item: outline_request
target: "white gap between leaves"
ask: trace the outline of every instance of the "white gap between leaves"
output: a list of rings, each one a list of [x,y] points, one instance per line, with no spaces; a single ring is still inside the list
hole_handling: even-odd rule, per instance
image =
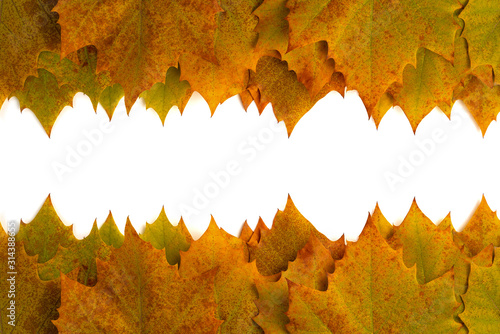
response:
[[[289,193],[300,212],[320,231],[334,241],[345,233],[347,240],[356,240],[377,201],[386,219],[398,225],[407,213],[414,197],[422,211],[437,225],[450,211],[453,226],[461,231],[484,195],[491,208],[496,211],[500,206],[500,128],[496,120],[491,124],[484,138],[473,118],[460,101],[454,104],[450,121],[437,107],[422,121],[414,135],[406,117],[399,107],[388,110],[377,131],[356,91],[348,91],[344,98],[336,92],[329,93],[300,120],[289,139],[283,122],[278,123],[269,104],[260,116],[254,103],[245,111],[237,95],[218,106],[212,118],[208,105],[198,93],[193,94],[182,116],[176,106],[167,114],[164,127],[154,109],[146,109],[141,98],[136,102],[127,117],[123,100],[119,104],[110,123],[101,105],[95,113],[88,97],[80,93],[75,96],[72,107],[64,108],[54,125],[50,140],[33,113],[27,109],[21,113],[17,99],[13,98],[3,104],[0,113],[0,220],[4,229],[9,221],[31,222],[50,192],[55,210],[66,225],[73,224],[76,238],[87,236],[95,219],[101,226],[111,210],[119,229],[123,232],[127,216],[138,231],[143,232],[146,222],[153,223],[164,205],[169,221],[176,225],[181,217],[196,240],[205,231],[212,215],[220,227],[237,237],[245,220],[254,228],[260,215],[269,228],[278,209],[284,209]]]

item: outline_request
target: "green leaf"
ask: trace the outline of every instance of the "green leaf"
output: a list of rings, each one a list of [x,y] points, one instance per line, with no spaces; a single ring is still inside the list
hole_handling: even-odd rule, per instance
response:
[[[166,258],[170,265],[176,265],[180,263],[180,251],[186,251],[189,249],[190,245],[193,240],[182,219],[182,217],[178,225],[173,226],[168,219],[163,208],[159,216],[153,224],[147,224],[144,232],[141,236],[144,240],[149,242],[157,249],[165,249]]]
[[[38,260],[39,263],[45,263],[54,257],[60,245],[64,247],[69,247],[76,240],[72,232],[72,226],[65,226],[58,216],[52,205],[50,194],[33,220],[28,225],[21,221],[21,225],[17,237],[18,241],[23,241],[28,255],[32,256],[39,255]]]

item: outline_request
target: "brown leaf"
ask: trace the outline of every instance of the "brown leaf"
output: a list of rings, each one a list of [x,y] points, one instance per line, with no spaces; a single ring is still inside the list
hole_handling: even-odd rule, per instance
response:
[[[58,332],[56,328],[51,321],[59,317],[57,310],[60,304],[60,280],[41,281],[37,274],[37,257],[28,255],[25,251],[23,243],[16,240],[14,230],[7,235],[2,229],[0,233],[0,245],[2,250],[0,258],[0,267],[1,273],[0,288],[2,292],[0,296],[0,305],[2,305],[0,312],[0,327],[3,333],[38,333],[45,334]],[[10,307],[14,301],[15,327],[8,323],[12,320],[9,316],[11,312]]]
[[[337,70],[344,73],[347,87],[358,90],[370,116],[380,98],[392,82],[398,81],[405,65],[412,62],[418,47],[426,47],[450,60],[453,53],[453,44],[456,27],[454,21],[454,11],[461,7],[455,0],[436,1],[428,0],[416,2],[412,1],[395,1],[387,0],[373,1],[291,0],[286,3],[291,12],[287,17],[290,28],[289,51],[322,40],[328,42],[329,56],[335,60]]]
[[[378,333],[411,333],[415,332],[438,333],[455,333],[461,326],[453,321],[453,313],[457,305],[453,293],[453,278],[451,272],[425,285],[421,285],[417,282],[415,268],[408,268],[404,265],[400,251],[394,250],[386,243],[369,217],[366,225],[357,242],[348,244],[344,258],[336,263],[335,272],[329,276],[328,291],[318,291],[289,281],[290,304],[288,314],[290,321],[286,328],[292,332],[359,333],[363,332]]]
[[[209,271],[188,280],[181,278],[176,267],[168,265],[163,251],[154,249],[149,243],[141,240],[128,220],[125,230],[125,241],[122,247],[113,250],[108,262],[97,260],[99,279],[94,288],[87,287],[62,275],[61,282],[61,297],[60,318],[54,322],[60,332],[72,333],[93,332],[118,333],[137,333],[141,332],[160,333],[166,330],[171,333],[184,333],[192,331],[202,333],[214,333],[221,322],[214,318],[215,306],[213,287],[216,270]]]
[[[58,51],[60,47],[60,34],[57,22],[57,14],[50,11],[57,1],[51,0],[42,0],[38,1],[26,0],[18,0],[14,1],[2,1],[0,7],[0,104],[14,91],[22,89],[25,79],[30,75],[36,75],[38,54],[43,51]]]
[[[216,62],[214,47],[215,30],[217,26],[216,15],[220,10],[216,0],[204,1],[199,0],[168,2],[156,0],[146,2],[139,0],[114,1],[70,0],[60,0],[54,10],[60,14],[62,41],[62,56],[88,45],[95,45],[102,54],[98,62],[97,70],[109,70],[114,83],[122,84],[125,92],[125,101],[128,109],[144,89],[149,89],[154,83],[162,81],[168,68],[177,65],[181,54],[192,53],[210,61]]]

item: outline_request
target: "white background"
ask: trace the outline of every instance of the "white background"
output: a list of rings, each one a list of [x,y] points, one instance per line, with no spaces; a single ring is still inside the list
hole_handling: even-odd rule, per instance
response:
[[[278,124],[270,105],[260,116],[253,103],[245,113],[237,95],[220,105],[212,118],[208,106],[200,95],[194,94],[182,116],[175,106],[169,113],[163,126],[157,114],[138,100],[127,117],[122,100],[111,121],[100,105],[96,113],[86,95],[76,94],[72,107],[65,107],[54,125],[50,140],[30,109],[20,112],[18,101],[14,98],[4,103],[0,112],[0,220],[4,228],[9,220],[31,221],[50,192],[55,209],[65,224],[74,224],[75,235],[80,239],[88,234],[95,219],[100,227],[111,210],[119,228],[123,231],[127,215],[138,230],[142,231],[146,222],[154,222],[164,205],[169,220],[176,225],[182,215],[189,230],[196,239],[204,232],[212,214],[218,225],[233,235],[238,235],[245,219],[253,229],[260,215],[269,227],[278,208],[283,210],[289,193],[300,212],[333,241],[345,233],[348,240],[356,240],[376,202],[390,223],[399,224],[407,213],[414,197],[422,211],[436,224],[450,212],[454,228],[461,230],[485,193],[490,208],[500,208],[500,128],[495,120],[483,138],[473,119],[460,101],[453,106],[451,121],[437,107],[422,121],[414,135],[407,118],[399,108],[390,109],[377,130],[373,120],[369,120],[362,102],[355,91],[348,91],[344,99],[339,93],[331,93],[315,105],[300,121],[289,139],[283,121]]]

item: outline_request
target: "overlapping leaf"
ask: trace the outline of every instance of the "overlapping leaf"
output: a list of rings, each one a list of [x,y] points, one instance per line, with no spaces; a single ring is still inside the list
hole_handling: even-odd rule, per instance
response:
[[[178,1],[174,2],[130,0],[120,2],[112,1],[90,1],[60,0],[54,10],[60,14],[60,18],[63,56],[87,45],[95,45],[102,54],[97,65],[98,70],[106,69],[110,71],[113,82],[121,84],[124,88],[127,107],[132,104],[142,91],[150,88],[154,83],[162,81],[168,68],[177,65],[180,55],[186,53],[194,53],[210,61],[216,61],[214,50],[214,37],[216,26],[216,13],[221,10],[216,1]]]
[[[24,80],[30,75],[36,75],[37,59],[40,52],[45,51],[58,51],[60,47],[60,29],[57,23],[57,14],[50,12],[57,1],[53,0],[43,0],[37,1],[24,0],[2,1],[0,7],[0,104],[13,92],[20,89],[24,86]]]
[[[418,284],[415,273],[416,268],[407,268],[404,264],[400,252],[392,249],[384,240],[373,223],[370,217],[357,243],[348,243],[344,258],[336,263],[335,272],[329,277],[328,290],[323,292],[312,289],[290,282],[290,307],[288,314],[291,321],[286,327],[292,332],[338,332],[375,333],[418,332],[449,333],[456,332],[461,326],[453,320],[453,313],[457,306],[453,291],[453,275],[449,273],[425,285]]]
[[[465,311],[459,315],[469,329],[471,333],[495,333],[500,331],[500,313],[498,309],[500,302],[500,253],[499,248],[495,248],[495,259],[493,264],[490,268],[481,267],[473,263],[470,276],[470,286],[467,292],[463,297],[465,305]]]
[[[39,279],[37,272],[37,257],[28,255],[24,249],[24,245],[11,234],[7,235],[4,231],[0,231],[0,244],[2,251],[0,266],[1,273],[0,288],[1,293],[0,298],[0,328],[3,333],[39,333],[44,334],[57,333],[57,329],[50,321],[58,318],[57,308],[60,304],[60,279],[45,282]]]
[[[149,243],[141,240],[128,221],[125,230],[125,241],[122,247],[112,250],[109,262],[97,261],[99,279],[94,288],[87,287],[63,275],[61,279],[62,292],[61,297],[60,317],[55,323],[59,331],[68,333],[97,332],[116,333],[161,332],[182,333],[190,331],[201,333],[214,333],[221,322],[215,319],[215,306],[213,286],[216,270],[209,271],[188,280],[181,278],[176,267],[168,264],[162,251],[154,249]],[[200,305],[205,306],[201,310]]]
[[[65,226],[59,218],[52,205],[50,195],[49,195],[41,208],[33,220],[28,224],[24,224],[21,220],[21,224],[17,239],[24,242],[26,253],[31,256],[38,255],[38,262],[43,264],[54,257],[60,245],[64,247],[68,247],[75,241],[75,237],[73,236],[72,227]]]

